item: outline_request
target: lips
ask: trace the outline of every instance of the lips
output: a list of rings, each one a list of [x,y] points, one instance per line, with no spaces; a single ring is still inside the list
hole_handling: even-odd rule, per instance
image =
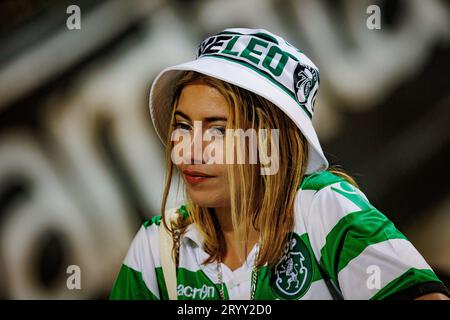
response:
[[[211,178],[213,178],[213,176],[207,174],[199,171],[189,170],[183,170],[183,175],[184,173],[187,182],[191,184],[198,184],[202,182],[204,182]]]

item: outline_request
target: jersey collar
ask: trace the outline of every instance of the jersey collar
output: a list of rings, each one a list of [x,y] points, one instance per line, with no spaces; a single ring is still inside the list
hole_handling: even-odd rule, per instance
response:
[[[190,240],[191,241],[196,245],[200,247],[202,247],[203,243],[203,237],[199,231],[195,223],[191,223],[186,229],[183,239],[186,241]]]

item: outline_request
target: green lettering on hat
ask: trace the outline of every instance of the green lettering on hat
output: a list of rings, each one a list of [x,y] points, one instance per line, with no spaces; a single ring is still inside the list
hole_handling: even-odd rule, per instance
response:
[[[246,48],[242,51],[241,56],[241,57],[245,58],[249,60],[258,66],[260,59],[252,55],[253,54],[261,55],[262,53],[261,51],[257,51],[254,46],[258,45],[263,46],[265,49],[268,45],[268,42],[266,42],[256,38],[251,38]]]
[[[236,42],[240,37],[241,36],[234,36],[228,43],[226,47],[221,53],[223,53],[236,56],[240,53],[236,51],[231,51]]]
[[[277,76],[281,75],[286,64],[288,60],[288,55],[282,50],[277,46],[273,45],[270,49],[265,58],[263,61],[263,67],[264,67],[270,71],[273,75]],[[275,68],[271,67],[271,62],[272,64],[273,59],[277,53],[281,55],[281,57],[277,64]]]

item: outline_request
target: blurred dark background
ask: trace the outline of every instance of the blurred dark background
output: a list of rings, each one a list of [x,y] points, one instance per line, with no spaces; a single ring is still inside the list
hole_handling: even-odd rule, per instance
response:
[[[341,1],[280,0],[180,1],[146,0],[24,1],[2,0],[0,4],[0,274],[0,297],[8,299],[102,299],[107,296],[132,238],[143,220],[157,213],[160,204],[164,173],[162,147],[153,130],[147,107],[149,86],[161,68],[194,58],[196,47],[205,36],[229,27],[265,28],[284,37],[308,54],[321,70],[321,83],[314,121],[329,163],[341,166],[354,177],[371,202],[390,218],[410,239],[446,284],[450,286],[450,192],[448,183],[450,154],[450,2],[437,0]],[[78,265],[81,271],[81,290],[69,290],[66,285],[68,265]],[[367,26],[367,6],[377,4],[381,13],[381,29],[370,30]],[[80,10],[80,29],[68,28],[73,12],[67,8],[75,4]]]

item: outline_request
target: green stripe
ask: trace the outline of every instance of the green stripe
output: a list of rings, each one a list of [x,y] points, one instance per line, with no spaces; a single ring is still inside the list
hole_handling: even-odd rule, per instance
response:
[[[265,266],[263,267],[262,267],[257,271],[258,273],[256,288],[255,293],[255,297],[254,295],[255,300],[273,300],[277,298],[271,289],[269,284],[270,284],[271,271],[269,267]],[[252,279],[253,277],[253,272],[252,274]]]
[[[397,278],[393,280],[386,285],[371,298],[371,300],[379,300],[384,299],[395,293],[421,283],[428,282],[437,282],[442,283],[431,269],[421,269],[411,268]]]
[[[179,212],[183,217],[184,218],[188,218],[190,214],[186,206],[187,205],[182,204],[184,205],[181,205],[181,206],[178,211],[179,211]]]
[[[161,299],[162,300],[169,300],[168,292],[167,289],[163,272],[162,267],[156,267],[155,270],[157,280],[158,284],[159,292]]]
[[[154,224],[158,226],[161,224],[161,215],[156,215],[158,216],[154,216],[152,219],[146,220],[143,224],[144,228],[146,229],[150,226]]]
[[[225,31],[222,32],[217,35],[234,35],[251,36],[259,38],[276,44],[278,45],[279,44],[277,39],[271,35],[266,33],[260,32],[252,34],[245,34],[237,32]]]
[[[109,299],[114,300],[158,300],[155,294],[152,293],[147,287],[144,281],[143,281],[141,272],[135,270],[123,264],[121,268],[112,290],[109,296]]]
[[[339,182],[344,182],[345,179],[334,174],[328,171],[320,171],[304,177],[304,178],[300,186],[301,190],[313,190],[317,191],[329,185]]]
[[[276,44],[277,45],[279,45],[278,40],[276,38],[269,34],[261,32],[259,32],[255,34],[252,34],[252,36],[258,37],[262,39]]]
[[[219,58],[231,61],[232,62],[238,63],[248,68],[249,68],[263,76],[279,87],[281,89],[287,93],[293,100],[294,102],[298,104],[310,119],[312,119],[312,115],[303,105],[299,103],[292,91],[287,88],[283,85],[274,79],[268,74],[262,70],[250,64],[238,59],[226,56],[224,56],[216,53],[214,54],[206,54],[201,56],[204,57],[208,57]]]
[[[364,198],[360,195],[361,194],[356,193],[356,188],[355,188],[349,183],[345,181],[339,184],[340,189],[334,188],[336,187],[331,187],[331,190],[343,196],[352,202],[362,210],[378,210],[373,206]]]
[[[363,210],[350,213],[341,218],[326,237],[326,242],[324,246],[321,250],[321,264],[337,285],[337,274],[352,260],[361,254],[361,252],[371,245],[392,239],[407,239],[394,225],[389,219],[359,195],[345,192],[335,188],[331,189],[341,194]]]

